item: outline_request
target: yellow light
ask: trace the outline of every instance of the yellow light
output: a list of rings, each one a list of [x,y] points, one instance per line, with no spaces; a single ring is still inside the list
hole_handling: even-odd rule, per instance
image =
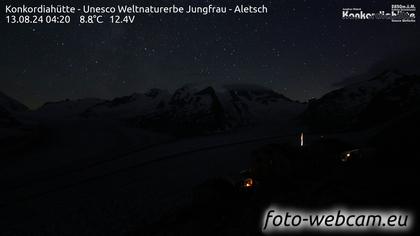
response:
[[[351,157],[349,156],[352,154],[348,153],[346,155],[347,157]]]
[[[254,182],[252,178],[248,178],[244,180],[244,187],[247,188],[252,188],[254,184]]]

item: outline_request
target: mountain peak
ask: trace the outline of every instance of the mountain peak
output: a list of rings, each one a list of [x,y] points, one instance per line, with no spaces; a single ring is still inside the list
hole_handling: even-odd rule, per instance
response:
[[[392,70],[386,70],[381,73],[378,75],[369,80],[369,81],[378,80],[393,80],[402,77],[406,76],[405,74],[396,69]]]
[[[26,111],[30,108],[27,107],[23,104],[12,98],[1,92],[0,93],[0,107],[1,107],[9,112],[17,112]]]
[[[385,121],[416,108],[420,99],[420,80],[418,76],[408,76],[396,70],[388,70],[368,80],[352,84],[330,92],[326,94],[322,97],[310,103],[303,115],[305,122],[313,126],[337,128],[346,128],[352,126],[357,126],[376,124],[380,121]]]

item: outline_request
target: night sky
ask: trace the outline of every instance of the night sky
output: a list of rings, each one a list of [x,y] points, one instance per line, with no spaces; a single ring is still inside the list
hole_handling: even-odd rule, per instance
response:
[[[33,108],[49,101],[90,97],[109,98],[128,95],[134,92],[142,92],[154,87],[173,90],[187,83],[210,84],[249,83],[262,85],[276,90],[293,99],[305,100],[323,95],[347,78],[355,77],[366,73],[379,64],[398,55],[404,58],[418,56],[420,39],[419,20],[415,23],[392,23],[388,21],[342,21],[341,10],[345,7],[360,7],[367,10],[390,10],[391,1],[309,1],[279,1],[236,1],[205,1],[214,5],[265,4],[269,9],[269,14],[253,15],[155,15],[147,16],[137,15],[134,25],[79,25],[74,19],[71,25],[8,25],[1,21],[1,61],[0,90]],[[155,1],[123,1],[128,4],[132,2],[141,5],[167,5],[208,4],[203,1]],[[113,1],[90,1],[92,5],[110,5]],[[398,1],[399,4],[406,3],[416,4],[416,1]],[[47,4],[51,1],[37,1],[37,4]],[[15,5],[25,2],[13,1]],[[123,4],[121,0],[113,4]]]

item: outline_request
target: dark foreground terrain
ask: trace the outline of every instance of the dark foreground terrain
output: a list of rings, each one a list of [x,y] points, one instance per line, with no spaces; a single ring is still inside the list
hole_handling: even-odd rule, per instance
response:
[[[227,86],[221,92],[211,87],[184,86],[171,94],[166,91],[154,89],[144,94],[136,94],[111,100],[93,99],[67,100],[49,103],[33,111],[6,95],[0,93],[0,190],[0,235],[261,235],[262,215],[269,205],[303,209],[325,209],[335,205],[349,208],[400,209],[415,212],[418,196],[418,151],[420,88],[419,77],[392,72],[385,72],[371,79],[335,90],[319,99],[306,103],[293,101],[269,89],[251,86]]]
[[[380,132],[362,144],[356,146],[333,139],[322,138],[302,148],[285,144],[275,143],[263,146],[254,151],[253,155],[257,160],[249,165],[254,171],[254,175],[259,184],[247,192],[232,183],[226,178],[217,178],[196,187],[196,195],[190,207],[164,217],[157,223],[134,231],[133,235],[142,232],[152,235],[168,235],[174,233],[178,235],[262,235],[261,231],[263,214],[268,207],[273,204],[288,208],[323,210],[336,206],[340,206],[352,209],[397,209],[415,212],[418,204],[418,179],[416,155],[417,151],[416,135],[419,131],[419,127],[416,123],[420,117],[420,113],[417,111],[389,125]],[[353,150],[360,149],[359,153],[352,153],[351,158],[343,159],[344,150]],[[409,233],[417,232],[416,223]],[[412,131],[407,134],[406,130]]]

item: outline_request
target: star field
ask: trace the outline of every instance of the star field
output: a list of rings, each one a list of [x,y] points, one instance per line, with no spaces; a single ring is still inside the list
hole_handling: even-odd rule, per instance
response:
[[[84,25],[74,22],[69,25],[8,25],[2,22],[2,32],[8,32],[0,38],[3,47],[1,61],[2,75],[0,81],[1,90],[32,107],[36,107],[47,101],[90,97],[111,98],[144,91],[154,87],[173,90],[187,83],[219,84],[240,83],[259,84],[276,90],[291,98],[304,101],[313,97],[318,97],[332,89],[332,85],[352,76],[364,73],[374,64],[393,54],[416,48],[420,38],[418,23],[396,24],[375,21],[367,22],[343,21],[341,17],[341,9],[345,7],[359,7],[369,9],[389,9],[391,2],[387,1],[267,1],[201,1],[199,5],[265,4],[269,9],[268,14],[254,15],[161,15],[137,16],[134,25]],[[167,1],[145,1],[140,4],[167,4]],[[176,1],[176,4],[199,4],[197,1]],[[111,4],[113,1],[102,1],[101,5]]]

